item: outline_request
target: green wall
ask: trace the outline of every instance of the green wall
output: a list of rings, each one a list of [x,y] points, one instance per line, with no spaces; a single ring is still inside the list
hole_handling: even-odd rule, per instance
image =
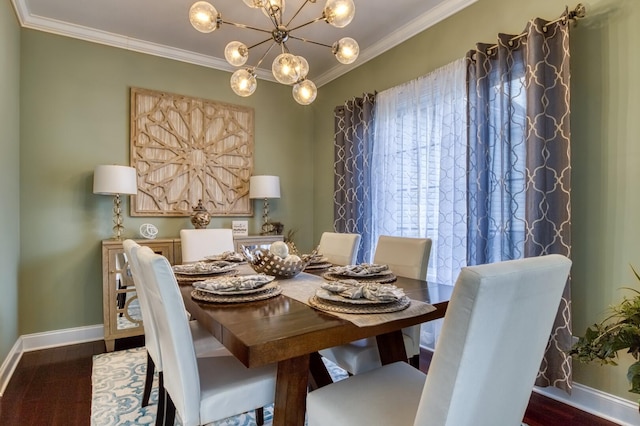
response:
[[[19,156],[20,136],[19,132],[20,78],[20,29],[11,4],[5,1],[0,3],[0,95],[0,127],[2,131],[0,135],[0,195],[2,199],[0,203],[0,233],[2,237],[0,248],[0,295],[0,360],[4,359],[16,341],[19,335],[18,308],[18,271],[20,251],[20,237],[19,230],[20,218],[19,193],[20,189],[19,174]]]
[[[572,165],[573,261],[572,276],[574,335],[582,335],[587,326],[602,319],[607,307],[622,297],[621,286],[635,285],[629,264],[640,266],[640,229],[635,222],[640,208],[640,166],[640,102],[640,50],[640,3],[636,0],[593,0],[588,3],[587,16],[571,31],[572,107]],[[417,77],[461,57],[478,42],[495,42],[497,32],[519,34],[531,17],[557,18],[568,3],[556,0],[480,0],[473,5],[320,89],[318,99],[314,105],[315,207],[315,236],[332,227],[333,108],[348,98],[366,92],[380,91]],[[574,362],[576,382],[634,401],[639,397],[627,392],[626,370],[632,359],[624,354],[618,367],[585,366]]]
[[[112,237],[112,197],[92,194],[93,167],[100,164],[129,164],[129,88],[139,87],[246,105],[255,108],[255,130],[254,173],[259,174],[280,175],[282,198],[271,202],[271,217],[284,223],[285,229],[298,229],[296,240],[302,248],[311,247],[313,194],[307,190],[311,185],[311,132],[312,110],[298,105],[292,98],[290,88],[278,84],[261,81],[255,94],[247,99],[237,97],[229,87],[229,73],[31,30],[22,30],[20,183],[21,243],[19,313],[19,333],[24,334],[102,323],[101,240]],[[161,237],[177,236],[182,227],[192,228],[188,217],[175,218],[129,217],[129,203],[125,197],[125,237],[137,236],[140,223],[150,222],[159,227]],[[249,226],[254,233],[259,231],[262,203],[257,199]],[[233,217],[213,218],[210,227],[230,227]]]

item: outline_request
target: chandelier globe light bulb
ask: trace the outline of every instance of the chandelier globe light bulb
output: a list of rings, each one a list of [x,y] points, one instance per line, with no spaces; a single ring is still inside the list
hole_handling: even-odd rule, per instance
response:
[[[241,42],[237,41],[229,42],[225,48],[224,54],[227,61],[230,65],[237,66],[241,66],[246,63],[248,58],[249,50],[245,44]]]
[[[212,32],[218,28],[218,13],[214,6],[205,1],[198,1],[192,5],[189,11],[189,18],[190,22],[195,29],[203,33],[208,33]]]
[[[349,24],[353,20],[355,13],[355,6],[352,0],[327,0],[324,9],[324,18],[329,24],[337,28],[343,28]]]
[[[309,66],[308,62],[305,58],[301,56],[297,56],[297,59],[299,63],[297,67],[296,68],[296,72],[298,76],[298,80],[301,79],[306,78],[307,75],[309,71]]]
[[[354,62],[358,57],[359,53],[359,46],[357,42],[352,38],[348,37],[344,37],[334,44],[332,50],[336,58],[340,63],[345,64],[350,64]]]
[[[238,95],[242,97],[247,97],[254,93],[257,87],[257,81],[255,75],[250,71],[246,69],[242,69],[235,71],[232,75],[230,82],[232,90]]]
[[[317,94],[317,88],[315,84],[310,80],[305,79],[293,85],[292,93],[294,98],[299,104],[304,105],[308,105],[312,103],[316,98]]]
[[[297,56],[287,53],[282,53],[275,58],[272,64],[272,71],[274,76],[278,82],[288,85],[296,83],[299,79],[297,70],[300,70],[300,62]]]

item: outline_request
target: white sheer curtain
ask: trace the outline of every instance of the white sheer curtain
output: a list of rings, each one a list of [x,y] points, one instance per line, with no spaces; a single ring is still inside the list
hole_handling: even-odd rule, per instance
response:
[[[375,127],[372,156],[372,235],[374,242],[379,235],[427,237],[433,240],[427,280],[453,286],[461,268],[466,265],[467,237],[466,202],[467,121],[466,116],[466,64],[463,58],[410,82],[378,93],[375,105]]]

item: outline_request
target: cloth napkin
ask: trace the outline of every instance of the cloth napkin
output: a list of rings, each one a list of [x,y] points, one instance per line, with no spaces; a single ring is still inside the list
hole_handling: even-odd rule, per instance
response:
[[[227,251],[218,255],[210,256],[207,257],[207,259],[214,260],[226,261],[231,262],[241,262],[245,260],[242,254],[241,253],[237,253],[233,251]]]
[[[373,264],[363,263],[358,265],[336,266],[329,268],[329,272],[335,274],[351,276],[369,276],[382,273],[388,271],[388,265],[378,264]]]
[[[199,261],[194,263],[179,265],[174,265],[173,268],[174,272],[179,273],[206,273],[219,271],[221,269],[225,269],[229,267],[232,263],[224,261],[208,262]]]
[[[203,290],[226,291],[231,292],[241,290],[249,290],[261,287],[274,280],[274,276],[269,276],[265,274],[254,274],[256,275],[228,276],[206,280],[193,283],[193,287]]]
[[[333,281],[324,283],[321,287],[326,290],[349,299],[364,299],[383,302],[391,302],[396,301],[404,296],[404,291],[395,285],[375,283],[363,283],[353,280],[347,280]]]

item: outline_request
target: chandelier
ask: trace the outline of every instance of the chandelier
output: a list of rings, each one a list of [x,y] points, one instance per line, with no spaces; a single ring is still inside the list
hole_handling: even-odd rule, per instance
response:
[[[268,42],[273,41],[254,66],[239,69],[233,73],[230,82],[232,90],[239,96],[247,97],[254,93],[257,87],[256,70],[274,46],[279,45],[281,52],[272,62],[272,74],[279,83],[293,86],[292,95],[299,104],[307,105],[313,102],[317,95],[316,85],[308,79],[309,65],[305,58],[291,53],[286,42],[292,39],[310,43],[329,48],[338,61],[343,64],[351,64],[358,58],[359,46],[353,38],[345,37],[329,45],[295,36],[294,31],[316,22],[323,21],[337,28],[343,28],[351,22],[355,13],[354,0],[327,0],[322,15],[308,22],[292,27],[292,22],[308,3],[316,3],[317,0],[304,0],[300,7],[286,23],[283,19],[285,0],[243,0],[247,6],[262,11],[274,29],[263,29],[224,20],[213,5],[205,1],[198,1],[191,6],[189,13],[190,22],[195,29],[204,33],[209,33],[219,28],[223,23],[242,28],[268,33],[270,37],[249,47],[240,41],[233,41],[227,44],[224,54],[227,61],[231,66],[240,67],[245,65],[249,57],[249,50]]]

